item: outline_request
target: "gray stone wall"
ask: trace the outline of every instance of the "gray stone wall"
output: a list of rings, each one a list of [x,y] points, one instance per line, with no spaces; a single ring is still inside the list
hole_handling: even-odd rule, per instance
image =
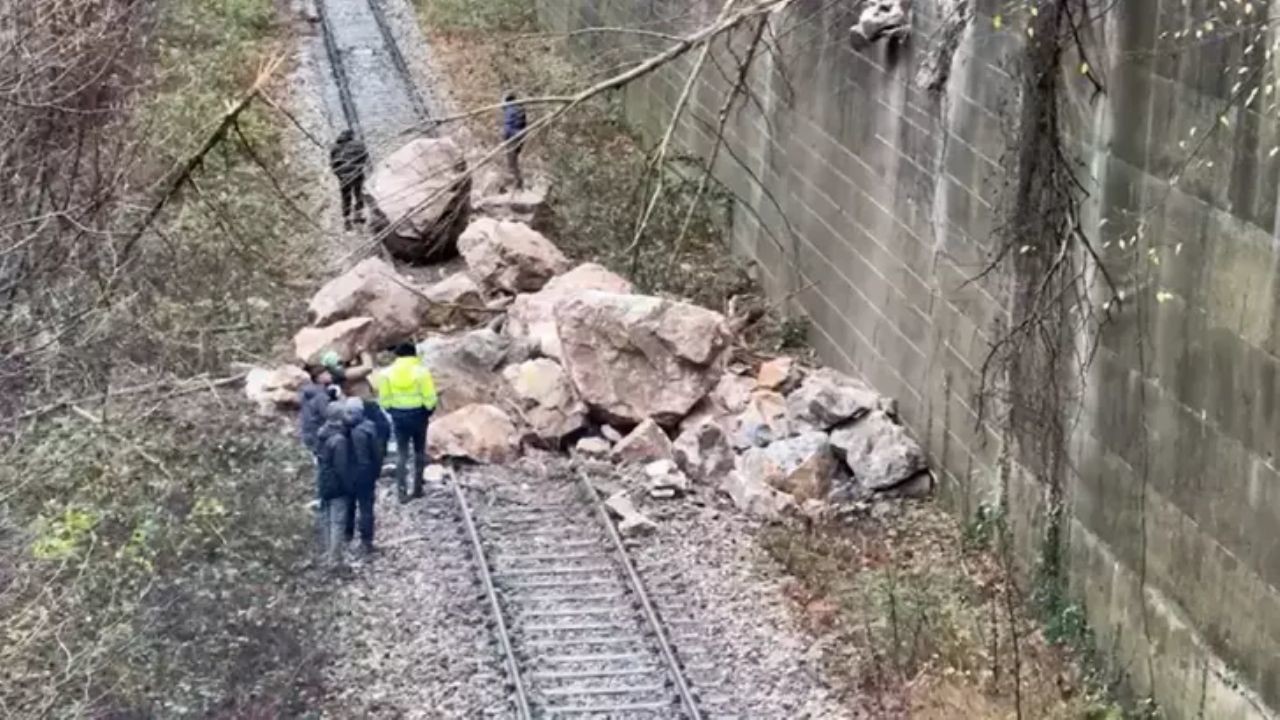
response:
[[[1266,87],[1276,69],[1243,61],[1247,41],[1228,31],[1215,43],[1173,37],[1216,11],[1217,1],[1136,0],[1111,4],[1084,36],[1090,67],[1106,87],[1100,95],[1078,70],[1082,57],[1063,60],[1068,91],[1062,113],[1091,196],[1085,207],[1086,228],[1130,299],[1104,332],[1077,402],[1063,410],[1071,434],[1065,526],[1069,576],[1105,652],[1126,671],[1138,692],[1153,692],[1172,718],[1271,717],[1280,693],[1280,482],[1275,459],[1280,446],[1280,308],[1276,266],[1277,132],[1274,108],[1238,109],[1240,74]],[[1010,318],[1009,277],[999,272],[973,281],[999,242],[1011,176],[1022,32],[1015,15],[994,24],[995,0],[975,0],[975,17],[960,36],[945,84],[931,92],[917,77],[941,44],[945,1],[916,0],[912,37],[855,52],[848,41],[857,3],[802,0],[772,22],[776,46],[755,66],[751,97],[729,116],[716,176],[737,196],[731,236],[769,291],[812,319],[811,340],[828,363],[857,374],[899,400],[904,419],[927,445],[945,495],[959,513],[971,513],[1007,486],[1012,525],[1028,563],[1035,560],[1044,524],[1046,483],[1037,470],[1010,460],[999,412],[978,421],[977,402],[982,364]],[[638,27],[680,33],[714,17],[720,4],[702,0],[539,0],[541,20],[562,32],[590,26]],[[651,140],[660,137],[695,59],[690,55],[627,88],[626,115]],[[723,47],[718,48],[719,67],[703,73],[676,136],[683,150],[707,154],[734,65]],[[608,52],[639,57],[664,44],[660,39],[610,35],[584,35],[572,42],[585,58]],[[1141,231],[1142,258],[1118,245]],[[1254,1],[1257,18],[1280,13]],[[1184,158],[1215,127],[1191,164]]]

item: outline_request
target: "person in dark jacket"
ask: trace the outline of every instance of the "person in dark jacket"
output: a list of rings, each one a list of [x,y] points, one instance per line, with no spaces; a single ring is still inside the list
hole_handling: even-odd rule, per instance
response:
[[[349,416],[342,403],[334,402],[326,407],[326,421],[318,435],[317,474],[321,506],[320,519],[321,535],[326,559],[335,566],[341,562],[348,509],[357,484],[357,469],[351,441]]]
[[[363,142],[356,138],[351,129],[341,131],[330,150],[330,166],[339,184],[344,225],[345,230],[351,230],[353,221],[358,224],[364,223],[364,200],[363,195],[364,173],[370,161],[367,150]]]
[[[527,128],[527,117],[523,106],[518,103],[515,93],[509,93],[504,96],[503,101],[502,139],[504,143],[511,142],[507,149],[507,158],[509,170],[513,179],[514,185],[517,190],[523,189],[524,183],[519,164],[519,157],[523,148],[524,140],[523,134]]]
[[[373,540],[374,532],[374,510],[376,487],[385,456],[385,445],[374,422],[366,413],[364,402],[354,397],[343,402],[346,418],[350,426],[349,437],[354,464],[355,482],[352,495],[352,502],[347,505],[344,526],[344,540],[349,543],[355,534],[357,515],[359,519],[359,531],[362,552],[367,556],[374,552]]]

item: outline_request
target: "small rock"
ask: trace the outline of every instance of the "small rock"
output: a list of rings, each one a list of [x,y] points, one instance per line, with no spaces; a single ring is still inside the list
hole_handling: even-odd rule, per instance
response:
[[[705,422],[700,425],[684,430],[678,437],[673,446],[673,457],[676,463],[690,478],[703,483],[715,482],[734,467],[734,456],[723,428],[719,424],[712,422]]]
[[[429,483],[437,484],[441,484],[445,481],[447,474],[445,467],[439,464],[428,464],[424,470],[424,480]]]
[[[458,247],[466,261],[471,276],[483,286],[491,290],[515,293],[539,291],[552,277],[569,270],[570,262],[557,247],[541,234],[522,223],[495,220],[491,218],[479,218],[472,222],[458,239]]]
[[[825,431],[839,424],[859,419],[878,407],[881,400],[880,396],[860,381],[832,370],[825,368],[809,374],[795,391],[786,400],[789,416],[794,421]]]
[[[622,441],[623,437],[622,433],[610,425],[605,424],[600,427],[600,432],[603,437],[611,443],[615,444]]]
[[[738,508],[749,516],[772,522],[778,521],[796,505],[794,498],[752,478],[747,477],[736,471],[732,471],[725,476],[720,489],[727,494]]]
[[[745,411],[757,383],[752,378],[732,373],[726,373],[721,376],[710,396],[713,402],[727,414],[736,414]]]
[[[585,457],[598,458],[606,458],[610,455],[611,445],[605,439],[594,437],[589,437],[580,439],[575,446],[575,452]]]
[[[431,422],[428,431],[428,451],[433,458],[455,457],[468,458],[482,463],[502,464],[514,461],[519,453],[518,433],[514,424],[508,415],[499,408],[492,405],[477,404],[464,407]]]
[[[903,427],[894,422],[885,412],[877,410],[857,421],[840,426],[831,433],[830,442],[837,456],[843,460],[860,484],[872,491],[885,491],[910,480],[927,469],[927,460],[921,448]]]
[[[615,462],[624,464],[629,463],[642,464],[660,460],[673,458],[673,448],[670,440],[660,426],[651,419],[646,419],[612,449],[612,457]]]
[[[627,518],[619,522],[618,527],[619,533],[626,538],[647,536],[652,535],[657,532],[657,525],[650,519],[646,516],[638,514]]]
[[[679,470],[671,460],[664,459],[653,462],[645,466],[644,471],[650,480],[648,487],[648,491],[651,497],[666,499],[685,494],[689,491],[689,478]]]
[[[647,464],[644,468],[644,473],[652,479],[659,479],[673,472],[676,468],[674,463],[670,460],[666,459],[662,459]]]
[[[625,537],[631,537],[651,534],[657,530],[656,524],[651,520],[639,512],[630,496],[625,490],[611,495],[604,502],[606,509],[619,520],[618,527],[620,533]]]
[[[762,364],[756,378],[756,384],[757,388],[785,393],[791,390],[798,381],[798,376],[793,358],[788,357],[779,357]]]

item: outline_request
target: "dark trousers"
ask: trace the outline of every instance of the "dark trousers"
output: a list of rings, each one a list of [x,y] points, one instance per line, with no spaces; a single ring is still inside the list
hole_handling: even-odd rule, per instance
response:
[[[338,177],[340,188],[342,213],[344,221],[348,223],[354,218],[356,222],[362,222],[364,207],[363,188],[364,178],[362,173],[346,178]]]
[[[507,158],[508,168],[511,175],[516,190],[522,190],[524,186],[524,181],[519,162],[521,152],[523,148],[523,141],[520,141],[508,148],[507,153]]]
[[[395,474],[397,490],[402,499],[406,494],[406,475],[412,449],[413,477],[413,496],[420,496],[422,492],[423,475],[426,462],[426,437],[429,421],[429,413],[424,407],[410,410],[392,409],[388,412],[393,423],[397,452],[397,458]]]
[[[351,502],[347,504],[344,528],[344,538],[349,542],[355,535],[358,520],[359,535],[362,543],[369,546],[373,543],[375,521],[374,510],[376,487],[376,481],[362,484],[353,494]]]

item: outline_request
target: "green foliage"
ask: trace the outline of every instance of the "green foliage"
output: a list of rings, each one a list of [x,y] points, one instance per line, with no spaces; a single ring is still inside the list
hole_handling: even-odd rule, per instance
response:
[[[40,560],[63,561],[71,559],[85,551],[93,540],[93,528],[97,525],[97,516],[92,510],[76,507],[67,507],[57,516],[51,518],[41,515],[37,521],[36,537],[31,546],[32,555]]]
[[[988,551],[995,548],[997,538],[1006,530],[1004,507],[983,504],[978,508],[964,528],[963,538],[966,548],[972,551]]]

